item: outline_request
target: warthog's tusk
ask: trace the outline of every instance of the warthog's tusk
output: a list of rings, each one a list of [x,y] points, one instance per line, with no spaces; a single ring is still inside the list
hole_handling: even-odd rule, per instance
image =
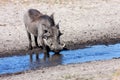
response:
[[[63,47],[64,49],[65,45],[64,43],[62,47]]]
[[[46,45],[49,43],[45,40],[47,39],[43,39]]]

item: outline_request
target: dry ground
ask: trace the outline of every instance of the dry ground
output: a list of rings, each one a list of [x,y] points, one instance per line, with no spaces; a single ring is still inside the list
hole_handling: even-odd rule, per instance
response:
[[[23,16],[25,12],[26,11],[31,8],[39,9],[42,13],[50,15],[54,12],[55,14],[55,19],[56,23],[60,21],[60,30],[65,34],[61,37],[61,41],[66,43],[67,45],[72,44],[70,45],[77,44],[75,43],[83,44],[88,43],[93,44],[97,42],[104,43],[106,43],[119,42],[120,38],[120,1],[118,0],[75,0],[73,3],[65,2],[61,4],[59,2],[53,2],[50,4],[46,2],[39,0],[28,0],[30,1],[24,0],[0,0],[0,54],[5,55],[6,51],[7,52],[12,55],[11,51],[15,51],[24,50],[27,48],[28,44],[27,34],[26,34],[24,25],[23,20]],[[120,70],[120,59],[112,59],[114,60],[104,61],[99,61],[87,63],[59,66],[48,68],[47,68],[40,70],[26,72],[23,74],[10,76],[8,77],[0,77],[0,80],[113,80],[120,80],[119,73],[120,75],[119,68]],[[118,70],[116,73],[117,68]],[[115,79],[112,78],[117,78]]]
[[[110,1],[104,0],[75,0],[73,4],[72,4],[68,1],[63,1],[65,2],[61,4],[60,5],[59,0],[53,4],[48,4],[50,3],[45,2],[45,0],[7,0],[3,1],[4,0],[0,1],[0,26],[0,54],[4,54],[8,52],[8,53],[12,54],[11,50],[12,51],[17,53],[17,51],[22,50],[26,50],[26,49],[28,46],[28,41],[27,36],[24,25],[23,20],[23,16],[26,11],[31,8],[34,8],[40,10],[42,13],[50,15],[50,14],[55,13],[55,20],[57,24],[60,20],[60,29],[64,34],[61,38],[61,42],[67,43],[66,44],[68,47],[72,46],[72,48],[77,45],[72,45],[75,44],[81,44],[83,47],[83,44],[88,44],[103,43],[107,44],[108,43],[115,43],[120,41],[120,17],[120,1],[118,0],[108,0]]]

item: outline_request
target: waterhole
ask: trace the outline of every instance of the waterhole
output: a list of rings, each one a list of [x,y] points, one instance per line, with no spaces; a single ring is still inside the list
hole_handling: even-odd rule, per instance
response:
[[[103,45],[98,45],[89,47],[82,49],[73,50],[61,51],[60,54],[55,54],[52,52],[50,52],[50,58],[45,61],[44,62],[43,56],[45,55],[41,54],[39,56],[40,59],[37,61],[36,62],[35,55],[33,55],[33,62],[30,62],[30,60],[29,55],[20,56],[16,56],[0,58],[0,74],[7,74],[20,72],[33,69],[40,69],[40,68],[53,66],[60,65],[64,65],[74,63],[82,63],[91,61],[102,60],[106,60],[114,58],[116,58],[120,57],[120,44],[114,44],[116,45],[111,45],[107,46]]]

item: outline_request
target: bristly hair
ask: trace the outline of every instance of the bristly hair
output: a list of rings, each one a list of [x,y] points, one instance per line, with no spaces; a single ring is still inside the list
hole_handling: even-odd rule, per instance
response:
[[[48,19],[48,20],[51,24],[51,26],[55,26],[54,18],[53,20],[50,16],[46,15],[42,15],[41,17],[40,15],[40,18],[47,19]]]

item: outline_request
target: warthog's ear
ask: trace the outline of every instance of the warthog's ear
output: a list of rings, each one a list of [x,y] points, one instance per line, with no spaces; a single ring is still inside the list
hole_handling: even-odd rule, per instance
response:
[[[59,30],[59,22],[56,26]]]
[[[53,12],[50,16],[54,21],[54,14]]]
[[[60,36],[64,34],[60,32]]]
[[[54,17],[54,13],[53,12],[50,16],[52,20],[52,24],[55,25]]]

